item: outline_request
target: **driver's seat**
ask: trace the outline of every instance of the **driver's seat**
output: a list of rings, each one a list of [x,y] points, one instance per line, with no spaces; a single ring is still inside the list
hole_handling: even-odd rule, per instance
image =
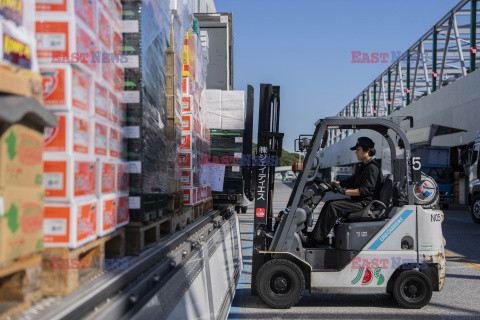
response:
[[[383,220],[388,217],[393,204],[393,176],[390,174],[383,177],[382,181],[382,185],[379,193],[378,200],[374,200],[369,203],[366,207],[359,211],[350,214],[343,220],[346,222],[377,221]]]

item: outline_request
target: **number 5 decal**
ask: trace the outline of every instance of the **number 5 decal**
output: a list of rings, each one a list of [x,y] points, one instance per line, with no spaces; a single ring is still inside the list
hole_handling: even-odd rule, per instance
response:
[[[412,160],[412,166],[413,170],[417,171],[421,169],[422,166],[420,160],[422,158],[418,157],[413,157]]]

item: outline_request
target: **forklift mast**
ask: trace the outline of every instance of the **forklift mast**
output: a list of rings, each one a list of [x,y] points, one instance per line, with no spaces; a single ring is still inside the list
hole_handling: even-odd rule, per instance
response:
[[[273,202],[275,170],[282,152],[282,143],[284,134],[279,132],[280,100],[280,87],[269,84],[260,84],[260,91],[258,131],[258,143],[256,156],[254,160],[255,184],[254,230],[265,230],[262,234],[254,234],[253,242],[252,265],[252,278],[254,280],[259,269],[264,263],[264,255],[259,253],[261,250],[267,250],[270,245],[270,240],[265,235],[266,232],[272,231],[273,214]],[[257,295],[257,290],[252,280],[252,295]]]
[[[252,181],[253,177],[252,156],[251,158],[252,150],[253,126],[254,97],[254,88],[250,85],[248,85],[247,90],[247,99],[245,119],[245,126],[243,138],[243,147],[242,168],[242,172],[244,184],[244,195],[251,201],[253,200],[254,194],[253,186]]]

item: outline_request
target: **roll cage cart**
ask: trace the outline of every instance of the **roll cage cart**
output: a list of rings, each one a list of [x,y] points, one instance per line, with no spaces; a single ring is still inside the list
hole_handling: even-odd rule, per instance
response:
[[[433,291],[442,290],[445,273],[444,241],[441,228],[443,213],[433,204],[424,200],[435,193],[425,189],[439,188],[421,174],[418,158],[412,159],[408,140],[397,119],[330,117],[317,121],[315,132],[311,140],[302,139],[306,153],[303,165],[304,171],[300,172],[286,207],[273,226],[273,185],[274,167],[262,166],[255,167],[256,183],[253,250],[252,257],[252,295],[259,295],[265,303],[276,308],[289,308],[299,301],[305,288],[314,293],[367,294],[392,293],[398,303],[405,308],[421,308],[429,302]],[[334,244],[326,246],[304,247],[300,233],[306,229],[306,220],[328,191],[336,191],[327,183],[317,178],[320,162],[319,151],[326,147],[329,129],[366,129],[375,131],[385,138],[389,146],[392,162],[392,175],[387,175],[382,183],[380,198],[373,201],[366,208],[339,221],[334,229]],[[261,90],[259,128],[259,155],[264,158],[281,150],[281,136],[278,132],[279,98],[271,85],[262,85]]]

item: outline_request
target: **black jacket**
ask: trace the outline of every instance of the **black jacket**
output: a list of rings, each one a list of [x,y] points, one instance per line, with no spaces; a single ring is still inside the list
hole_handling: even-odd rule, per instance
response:
[[[381,172],[380,166],[376,159],[372,158],[365,164],[362,162],[359,164],[352,177],[340,182],[340,185],[345,188],[352,189],[359,189],[360,196],[358,197],[351,196],[352,200],[361,201],[365,205],[375,199],[378,199],[380,191],[382,178],[383,176]]]

